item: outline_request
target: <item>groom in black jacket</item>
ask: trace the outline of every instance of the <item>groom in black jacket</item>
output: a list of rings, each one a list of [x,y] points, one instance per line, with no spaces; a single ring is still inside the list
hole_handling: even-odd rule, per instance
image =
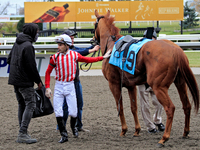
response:
[[[16,41],[8,57],[7,62],[10,66],[10,71],[9,75],[8,84],[14,85],[14,89],[18,103],[18,115],[19,127],[20,127],[18,136],[16,142],[21,143],[29,143],[29,144],[38,142],[37,141],[37,140],[30,137],[27,132],[28,126],[32,117],[34,110],[36,107],[36,102],[34,94],[34,82],[38,85],[38,89],[41,89],[42,85],[41,79],[36,66],[35,57],[35,50],[32,44],[32,43],[36,41],[38,37],[38,33],[39,29],[37,24],[30,23],[23,25],[23,33],[18,34]]]

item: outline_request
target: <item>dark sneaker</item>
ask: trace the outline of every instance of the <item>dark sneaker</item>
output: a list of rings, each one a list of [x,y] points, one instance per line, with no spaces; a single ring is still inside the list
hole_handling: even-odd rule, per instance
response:
[[[148,130],[149,133],[157,133],[158,132],[156,128],[155,128],[151,130]]]
[[[156,124],[154,123],[158,128],[159,131],[164,131],[165,130],[165,126],[161,123],[160,124]]]
[[[30,144],[38,142],[37,141],[37,140],[32,138],[27,134],[19,133],[18,136],[17,141],[15,142],[19,143],[23,143]]]

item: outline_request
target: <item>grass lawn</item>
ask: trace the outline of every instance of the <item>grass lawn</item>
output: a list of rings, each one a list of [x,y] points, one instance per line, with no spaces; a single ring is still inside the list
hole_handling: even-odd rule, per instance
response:
[[[194,52],[196,51],[192,52],[194,51],[190,52],[192,51],[188,52],[186,50],[185,54],[187,55],[189,61],[190,67],[200,67],[200,52]]]

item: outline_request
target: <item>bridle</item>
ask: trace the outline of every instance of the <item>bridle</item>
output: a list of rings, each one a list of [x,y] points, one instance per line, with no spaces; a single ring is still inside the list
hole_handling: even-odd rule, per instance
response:
[[[97,18],[97,20],[95,24],[95,29],[91,32],[94,33],[93,39],[91,40],[90,41],[90,42],[93,46],[98,45],[100,45],[100,39],[99,41],[96,37],[95,39],[95,34],[98,24],[99,20],[102,18],[104,18],[104,16],[100,16],[102,17]],[[80,65],[80,69],[85,72],[87,72],[89,69],[90,71],[90,69],[92,65],[92,62],[90,65],[88,69],[86,70],[83,69],[82,66],[85,65],[85,67],[90,63],[83,63]],[[94,57],[96,53],[96,51],[94,52],[93,53],[91,57]],[[100,56],[100,49],[98,52],[98,56]]]
[[[98,27],[98,22],[99,24],[100,19],[104,18],[104,16],[100,16],[102,17],[97,18],[95,25],[95,29],[91,32],[94,33],[94,42],[98,45],[100,45],[100,39],[97,39],[95,35],[97,27]]]
[[[104,18],[104,16],[99,16],[101,17],[97,18],[95,25],[95,29],[93,30],[94,36],[94,41],[93,42],[98,44],[99,46],[100,44],[100,38],[97,39],[95,35],[97,27],[98,27],[98,22],[99,24],[100,19]],[[107,47],[109,38],[111,37],[114,42],[116,40],[116,36],[114,35],[110,35],[107,40],[105,50],[103,54],[104,55],[107,51]],[[96,33],[96,35],[97,35],[97,34]]]

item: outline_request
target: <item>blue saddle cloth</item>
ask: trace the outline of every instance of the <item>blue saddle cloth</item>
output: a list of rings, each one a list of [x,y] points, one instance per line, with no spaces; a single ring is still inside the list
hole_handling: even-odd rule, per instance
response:
[[[124,36],[122,37],[116,41],[112,51],[111,56],[109,62],[111,64],[118,67],[123,70],[133,75],[134,75],[135,68],[136,62],[136,58],[137,54],[142,46],[146,43],[150,41],[152,41],[152,39],[147,39],[145,38],[136,43],[135,43],[131,45],[130,46],[128,51],[126,61],[125,59],[124,66],[122,60],[124,51],[118,52],[120,51],[117,51],[115,47],[116,43],[124,38]]]

